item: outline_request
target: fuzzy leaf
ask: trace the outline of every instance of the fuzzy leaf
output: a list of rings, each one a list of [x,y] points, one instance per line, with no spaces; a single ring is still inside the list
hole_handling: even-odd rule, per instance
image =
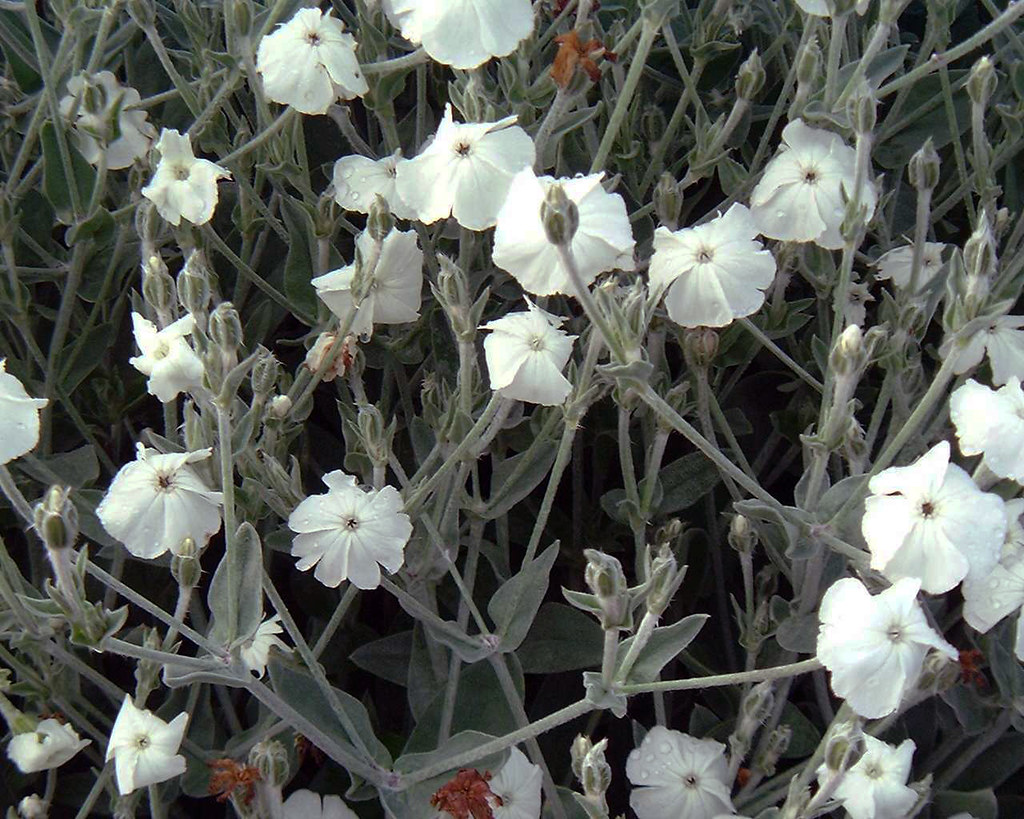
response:
[[[501,640],[500,649],[505,652],[515,651],[526,637],[548,588],[550,572],[559,551],[559,545],[557,541],[500,587],[493,595],[488,605],[488,612],[496,627],[495,633]]]

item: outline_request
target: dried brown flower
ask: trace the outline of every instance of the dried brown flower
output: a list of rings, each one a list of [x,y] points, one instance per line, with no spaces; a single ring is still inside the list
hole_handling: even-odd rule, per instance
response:
[[[439,810],[447,813],[455,819],[493,819],[492,805],[502,805],[502,800],[490,790],[488,783],[492,776],[490,772],[481,773],[474,769],[461,769],[454,778],[439,789],[431,798],[430,804]]]

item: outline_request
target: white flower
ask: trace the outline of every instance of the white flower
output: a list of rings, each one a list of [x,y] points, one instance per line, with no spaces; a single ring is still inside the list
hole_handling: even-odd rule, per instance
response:
[[[781,152],[769,163],[751,196],[751,208],[754,221],[761,233],[770,238],[800,242],[812,241],[825,248],[838,250],[844,242],[839,229],[845,215],[846,207],[843,197],[852,195],[855,175],[856,153],[833,132],[809,127],[801,119],[789,123],[783,131]],[[867,180],[862,191],[862,203],[867,209],[867,219],[873,214],[876,198],[873,184]]]
[[[358,819],[358,815],[346,805],[340,796],[334,795],[322,795],[305,789],[301,789],[293,792],[283,804],[283,819]]]
[[[832,14],[828,0],[795,0],[796,4],[806,13],[812,15],[822,17],[831,17]],[[870,0],[858,0],[855,9],[858,15],[863,16],[866,12],[869,6]]]
[[[186,768],[185,758],[177,753],[183,738],[189,717],[188,713],[180,713],[168,724],[149,711],[137,708],[127,693],[114,725],[106,753],[106,762],[114,758],[117,783],[120,795],[127,795],[136,789],[168,780],[185,772]]]
[[[33,794],[24,798],[18,803],[17,812],[17,816],[21,819],[47,819],[48,813],[48,803],[37,794]]]
[[[911,465],[886,469],[869,480],[871,494],[866,500],[861,529],[872,555],[871,567],[882,572],[890,580],[908,577],[918,578],[924,591],[935,594],[950,590],[969,575],[980,576],[988,573],[997,563],[1006,528],[1002,499],[995,494],[982,492],[963,469],[949,462],[950,445],[943,440]]]
[[[423,252],[418,246],[415,232],[392,229],[378,249],[368,230],[361,233],[356,242],[357,256],[366,271],[372,271],[372,281],[364,298],[359,303],[349,332],[360,335],[371,335],[374,324],[402,324],[418,320],[421,300]],[[339,319],[343,319],[353,305],[352,285],[356,274],[355,263],[312,279],[318,296]]]
[[[1007,384],[996,391],[971,379],[954,391],[950,399],[950,415],[956,429],[961,451],[968,456],[982,454],[984,464],[996,475],[1024,483],[1024,391],[1017,376],[1011,376]]]
[[[139,93],[135,88],[122,86],[110,71],[101,71],[92,75],[81,73],[68,80],[67,95],[60,102],[60,111],[63,117],[74,117],[77,149],[90,164],[97,165],[105,153],[106,168],[113,170],[130,167],[135,160],[147,155],[157,131],[147,120],[146,110],[125,110],[141,101]],[[119,135],[110,140],[108,130],[116,110]]]
[[[383,7],[389,18],[407,40],[415,44],[422,44],[428,55],[435,61],[460,69],[471,69],[481,65],[493,57],[509,55],[533,30],[533,13],[530,0],[383,0]]]
[[[176,129],[164,129],[156,146],[161,156],[152,182],[141,190],[142,195],[152,201],[163,218],[176,227],[183,218],[196,225],[203,225],[211,219],[218,200],[217,180],[230,177],[230,172],[215,163],[195,157],[188,134],[181,135]]]
[[[299,559],[296,566],[301,572],[317,566],[313,576],[327,587],[336,587],[346,578],[361,590],[374,589],[380,584],[380,564],[391,574],[403,565],[404,548],[413,531],[409,518],[402,510],[402,500],[398,492],[391,486],[365,492],[359,488],[355,477],[336,469],[322,477],[329,491],[325,494],[308,497],[299,504],[289,517],[288,527],[298,535],[294,538],[291,554]]]
[[[289,105],[304,114],[322,114],[339,98],[347,100],[364,95],[369,89],[355,54],[356,40],[344,30],[344,24],[331,16],[330,10],[325,15],[317,8],[299,9],[289,21],[261,40],[257,52],[257,69],[262,76],[265,95],[275,102]]]
[[[5,464],[31,451],[38,443],[40,432],[39,411],[49,403],[47,399],[31,398],[20,381],[14,376],[6,372],[6,359],[0,358],[0,465]]]
[[[987,352],[992,372],[992,382],[997,385],[1005,384],[1013,375],[1024,380],[1024,329],[1024,316],[1000,316],[991,323],[988,328],[975,333],[965,346],[954,349],[949,340],[943,342],[940,352],[945,359],[951,354],[958,356],[953,372],[960,375],[978,366]]]
[[[159,331],[152,322],[133,312],[132,316],[134,337],[142,355],[129,359],[130,364],[145,375],[149,376],[148,392],[164,403],[172,401],[181,393],[201,385],[204,369],[203,362],[184,338],[193,332],[196,323],[190,313]]]
[[[844,309],[844,319],[847,325],[853,325],[862,326],[866,320],[867,302],[874,301],[874,297],[870,293],[869,288],[863,282],[852,281],[847,292],[847,299]]]
[[[563,403],[571,390],[571,384],[561,373],[570,358],[575,338],[559,329],[564,319],[547,313],[527,299],[528,311],[508,314],[484,325],[482,329],[493,331],[483,341],[491,388],[510,398],[527,402],[551,406]]]
[[[501,800],[501,804],[491,804],[494,819],[538,819],[541,810],[542,772],[540,767],[529,762],[525,754],[517,748],[513,747],[507,761],[488,783],[492,793]]]
[[[905,784],[910,774],[913,756],[916,746],[913,740],[906,739],[897,748],[869,735],[864,735],[865,750],[858,762],[847,772],[834,792],[834,797],[841,802],[851,819],[904,819],[917,801],[918,794]],[[823,783],[827,777],[823,767],[819,772],[819,782]]]
[[[288,646],[276,635],[283,632],[279,616],[276,615],[261,623],[253,636],[242,644],[240,650],[240,656],[247,669],[260,677],[264,677],[271,647],[283,651],[289,651]]]
[[[1016,626],[1015,653],[1017,658],[1024,663],[1024,531],[1019,520],[1024,512],[1024,499],[1015,499],[1006,502],[1008,533],[999,564],[987,576],[966,582],[963,587],[964,603],[964,618],[971,627],[980,632],[986,632],[1003,619],[1020,609]]]
[[[116,475],[96,512],[105,529],[137,557],[150,559],[160,556],[169,549],[176,553],[185,537],[191,538],[200,551],[221,526],[222,493],[209,490],[198,475],[189,465],[210,457],[210,448],[194,452],[163,454],[148,448],[139,443],[137,460],[124,465]]]
[[[873,597],[859,579],[845,578],[835,582],[827,591],[820,606],[817,657],[832,674],[832,687],[837,696],[844,698],[856,713],[867,718],[883,717],[896,711],[905,693],[917,682],[928,648],[935,648],[952,660],[958,659],[957,651],[929,626],[916,598],[921,583],[915,578],[905,578]]]
[[[14,735],[7,747],[7,755],[23,774],[31,773],[58,767],[68,761],[86,746],[90,744],[90,740],[81,740],[76,731],[69,725],[63,724],[56,719],[48,718],[39,722],[34,731]]]
[[[334,200],[344,209],[367,214],[377,194],[382,196],[395,216],[401,219],[411,220],[417,218],[415,212],[399,195],[396,184],[397,168],[409,161],[398,152],[375,161],[359,154],[343,157],[335,162],[333,173]]]
[[[646,735],[640,747],[633,750],[627,760],[626,773],[633,786],[629,803],[639,819],[711,819],[724,811],[733,811],[728,782],[728,764],[724,755],[725,745],[710,739],[698,739],[683,733],[656,725]]]
[[[519,172],[533,165],[535,154],[533,140],[516,123],[515,115],[492,123],[454,123],[451,103],[447,104],[444,116],[432,141],[419,155],[397,166],[397,192],[421,222],[429,224],[452,215],[461,226],[474,230],[483,230],[494,225],[513,178]]]
[[[354,354],[358,348],[356,336],[352,334],[347,335],[342,342],[342,349],[339,354],[334,348],[338,338],[338,334],[334,332],[324,332],[319,334],[314,344],[308,351],[303,365],[311,371],[316,372],[321,366],[326,358],[333,357],[333,361],[322,374],[322,381],[330,382],[340,375],[344,375],[353,361]]]
[[[912,269],[913,245],[906,245],[889,251],[881,255],[874,263],[878,271],[875,276],[879,279],[891,279],[896,286],[902,288],[909,286]],[[931,281],[939,271],[943,264],[941,255],[947,245],[940,243],[926,242],[918,279],[918,288],[923,287]]]
[[[776,270],[775,258],[755,238],[758,232],[748,209],[740,204],[734,204],[726,213],[704,224],[673,232],[662,226],[655,231],[649,274],[652,287],[668,287],[664,300],[670,319],[685,327],[724,327],[737,318],[754,314],[764,302],[764,290],[773,282]]]
[[[579,224],[571,241],[571,249],[584,285],[589,285],[600,273],[615,269],[632,270],[634,242],[624,201],[620,195],[607,193],[601,185],[602,173],[556,180],[551,177],[537,177],[531,169],[524,169],[513,180],[504,204],[498,215],[494,241],[493,260],[496,265],[512,274],[526,291],[538,295],[561,293],[573,295],[574,290],[557,247],[549,241],[541,216],[541,208],[550,187],[560,185],[569,199],[577,205]]]

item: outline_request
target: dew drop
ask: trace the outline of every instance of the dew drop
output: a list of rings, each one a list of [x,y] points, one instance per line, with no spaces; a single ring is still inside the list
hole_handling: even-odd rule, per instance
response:
[[[346,169],[343,173],[342,175],[343,179],[349,179],[353,176],[353,171],[350,169]]]
[[[640,772],[640,778],[643,780],[647,780],[649,777],[649,772],[645,770]]]
[[[667,742],[665,742],[660,745],[658,749],[661,754],[669,754],[671,750],[671,745]]]
[[[777,219],[784,219],[786,216],[786,212],[782,210],[778,210],[775,215]]]
[[[644,761],[648,763],[653,763],[655,760],[655,755],[653,754],[648,754],[644,757]]]

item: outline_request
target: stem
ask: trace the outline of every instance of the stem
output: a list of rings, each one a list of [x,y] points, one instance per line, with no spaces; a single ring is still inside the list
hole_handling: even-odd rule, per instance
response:
[[[228,595],[228,645],[237,637],[238,618],[238,593],[241,583],[238,548],[236,535],[237,529],[234,500],[234,465],[231,444],[231,409],[216,404],[221,486],[223,497],[223,506],[225,549],[225,559],[227,563]]]
[[[606,345],[622,363],[627,361],[626,353],[617,335],[613,333],[611,326],[597,304],[583,280],[575,260],[570,243],[556,245],[561,259],[574,290],[573,296],[577,298],[586,315],[599,331]]]
[[[831,111],[835,98],[837,77],[845,36],[846,27],[849,17],[848,13],[844,15],[832,18],[832,28],[828,50],[824,96],[824,103],[826,111]]]
[[[535,556],[554,502],[562,477],[571,457],[572,451],[572,446],[578,426],[578,422],[571,422],[566,418],[552,470],[549,475],[544,497],[533,528],[526,550],[522,565],[526,566]]]
[[[266,128],[246,143],[219,160],[219,164],[225,166],[258,148],[284,128],[288,126],[297,117],[296,109],[289,107]]]
[[[783,350],[756,325],[748,318],[740,318],[736,322],[743,327],[782,362],[793,371],[793,373],[819,393],[823,392],[824,388],[821,382],[816,379]]]
[[[318,659],[341,623],[351,604],[359,593],[359,588],[349,582],[344,593],[327,624],[312,649],[313,657]]]
[[[654,41],[660,27],[660,22],[644,16],[640,36],[630,63],[630,67],[624,84],[617,97],[616,104],[590,168],[590,174],[603,170],[617,135],[627,115]]]
[[[665,691],[699,690],[707,688],[759,682],[767,680],[786,679],[823,668],[822,664],[816,657],[796,663],[769,668],[719,675],[643,684],[629,684],[617,686],[615,691],[627,695]]]

